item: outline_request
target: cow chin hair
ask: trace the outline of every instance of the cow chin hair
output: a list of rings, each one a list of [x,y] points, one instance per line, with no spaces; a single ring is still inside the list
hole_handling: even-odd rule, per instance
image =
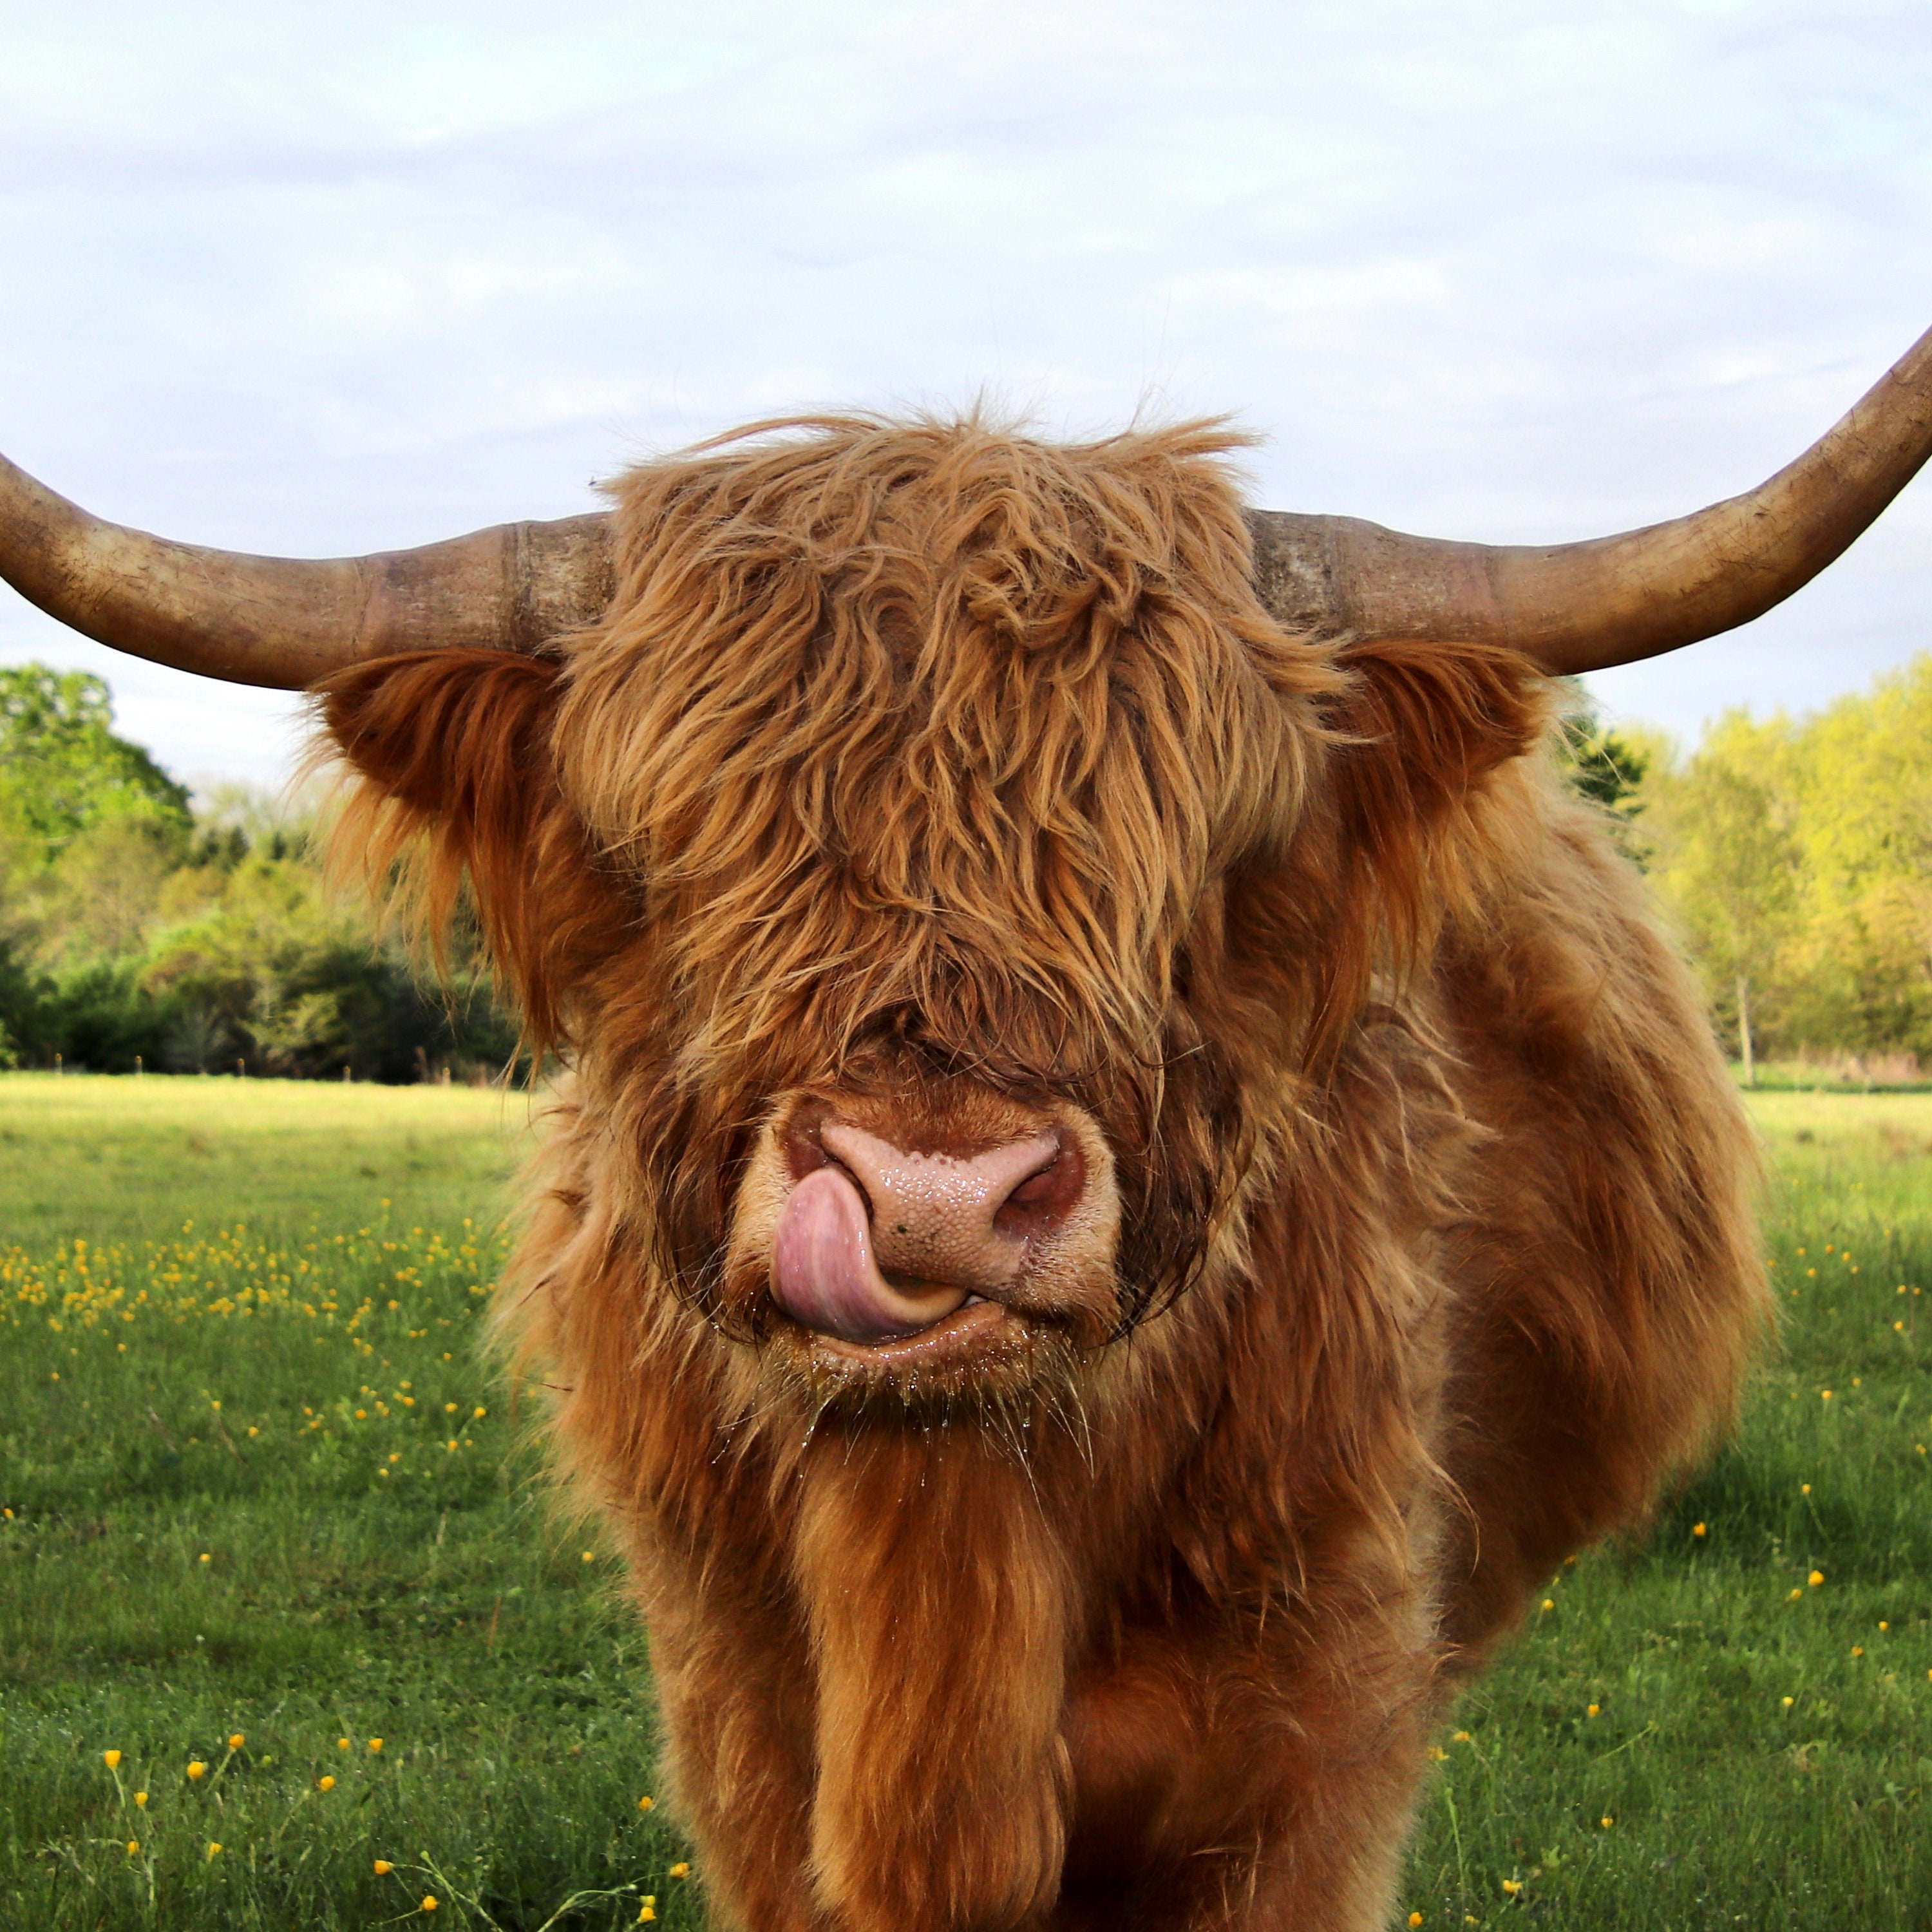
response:
[[[816,1366],[802,1334],[768,1334],[758,1357],[755,1402],[746,1416],[776,1420],[808,1440],[827,1422],[923,1436],[939,1454],[955,1426],[982,1435],[1015,1464],[1026,1464],[1050,1430],[1080,1440],[1089,1434],[1095,1355],[1058,1326],[1033,1322],[1021,1339],[989,1360],[953,1366],[885,1375],[842,1373]]]

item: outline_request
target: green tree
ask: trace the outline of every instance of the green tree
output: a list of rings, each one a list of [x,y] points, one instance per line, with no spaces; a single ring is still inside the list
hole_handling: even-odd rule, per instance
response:
[[[514,1057],[514,1035],[472,965],[448,995],[421,985],[399,946],[378,938],[367,911],[329,902],[311,838],[315,800],[279,798],[245,786],[216,786],[200,814],[190,814],[188,794],[141,748],[115,734],[108,688],[96,678],[33,665],[0,674],[0,1066],[17,1057],[110,1071],[170,1066],[182,1070],[231,1070],[239,1060],[254,1072],[407,1081],[449,1066],[494,1069]]]
[[[514,1035],[476,974],[460,974],[447,995],[422,986],[398,946],[374,940],[366,919],[328,901],[318,868],[309,858],[251,855],[229,871],[209,868],[196,884],[209,895],[198,914],[161,932],[151,947],[140,984],[170,1016],[163,1049],[166,1063],[184,1071],[226,1068],[240,1059],[254,1071],[309,1077],[338,1077],[347,1068],[359,1077],[405,1082],[455,1060],[470,1066],[502,1065],[514,1057]]]
[[[1782,719],[1761,726],[1738,711],[1719,721],[1696,754],[1681,770],[1656,774],[1646,794],[1654,878],[1666,899],[1674,906],[1720,1010],[1729,1005],[1748,1084],[1754,1081],[1757,1018],[1754,1012],[1792,940],[1799,910],[1803,855],[1788,781],[1790,728]]]
[[[39,843],[50,856],[83,831],[113,818],[134,815],[166,822],[185,833],[191,824],[188,791],[167,774],[142,748],[115,734],[110,688],[91,673],[57,671],[43,664],[0,668],[0,829]]]
[[[1806,932],[1796,965],[1802,980],[1795,1023],[1813,1041],[1860,1052],[1888,1048],[1932,1053],[1932,657],[1922,656],[1901,670],[1880,678],[1870,691],[1844,698],[1804,724],[1794,764],[1805,860]]]
[[[1593,701],[1578,682],[1564,680],[1569,688],[1569,704],[1561,717],[1553,749],[1560,774],[1570,789],[1608,814],[1618,844],[1641,865],[1646,861],[1645,842],[1634,836],[1633,824],[1648,803],[1644,782],[1653,767],[1667,760],[1668,744],[1659,736],[1642,730],[1612,730],[1604,725]]]

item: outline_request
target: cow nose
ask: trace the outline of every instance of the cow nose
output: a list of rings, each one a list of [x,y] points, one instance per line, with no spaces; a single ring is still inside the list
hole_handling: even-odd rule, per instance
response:
[[[1010,1281],[1020,1269],[1031,1210],[1048,1206],[1063,1216],[1070,1202],[1045,1198],[1066,1192],[1053,1172],[1063,1160],[1060,1138],[1047,1133],[969,1156],[910,1153],[857,1127],[829,1121],[819,1134],[824,1149],[849,1172],[867,1198],[875,1259],[889,1278],[946,1285],[986,1294]]]
[[[806,1328],[867,1344],[917,1334],[952,1313],[974,1294],[993,1299],[1021,1273],[1030,1236],[1048,1232],[1065,1216],[1081,1192],[1084,1176],[1078,1153],[1050,1133],[968,1156],[911,1154],[860,1129],[828,1121],[818,1136],[828,1163],[807,1174],[794,1186],[775,1232],[771,1286],[778,1304]]]

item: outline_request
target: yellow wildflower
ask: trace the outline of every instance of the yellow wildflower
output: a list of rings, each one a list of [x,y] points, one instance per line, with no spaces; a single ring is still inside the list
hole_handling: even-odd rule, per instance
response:
[[[207,1859],[211,1860],[221,1852],[223,1846],[219,1841],[209,1841],[206,1854]]]
[[[240,1750],[243,1747],[246,1740],[243,1733],[237,1732],[230,1736],[228,1739],[228,1748],[231,1750]]]
[[[148,1800],[148,1793],[144,1790],[136,1791],[134,1795],[134,1801],[137,1808],[145,1808]]]
[[[1694,1537],[1701,1538],[1706,1537],[1707,1532],[1707,1525],[1702,1521],[1694,1526],[1692,1533]]]
[[[640,1797],[638,1802],[638,1808],[640,1812],[650,1810],[653,1807],[654,1799],[651,1796],[646,1795]]]
[[[1822,1586],[1826,1580],[1822,1570],[1814,1569],[1810,1574],[1807,1580],[1809,1585],[1814,1588]]]
[[[669,1868],[669,1875],[674,1878],[683,1879],[689,1875],[691,1867],[688,1862],[682,1862],[672,1864]]]
[[[421,1910],[426,1912],[433,1912],[438,1910],[439,1902],[434,1894],[425,1894],[421,1900]]]
[[[1587,1706],[1586,1714],[1590,1718],[1594,1719],[1600,1714],[1600,1706],[1593,1702]]]
[[[187,1766],[187,1775],[190,1780],[200,1780],[206,1774],[207,1767],[203,1761],[193,1760]]]
[[[380,1876],[388,1875],[394,1868],[390,1861],[378,1858],[374,1862],[374,1870],[375,1875]]]
[[[338,1738],[337,1743],[339,1750],[346,1751],[351,1748],[351,1740],[345,1736]]]
[[[130,1856],[138,1855],[140,1847],[140,1840],[131,1839],[127,1842],[126,1849],[128,1855]]]
[[[1407,1924],[1412,1930],[1421,1927],[1424,1923],[1424,1916],[1420,1911],[1412,1911],[1408,1916]]]
[[[1795,1700],[1791,1695],[1786,1695],[1781,1700],[1781,1707],[1787,1710],[1793,1706]]]
[[[104,1762],[106,1767],[111,1770],[116,1768],[122,1760],[122,1753],[118,1749],[109,1749],[103,1752]]]
[[[1514,1897],[1520,1894],[1523,1888],[1522,1882],[1514,1879],[1508,1879],[1502,1881],[1502,1888],[1507,1894]]]
[[[1613,1817],[1606,1815],[1600,1819],[1601,1828],[1606,1829],[1612,1828],[1615,1820]]]
[[[201,1563],[206,1564],[212,1562],[212,1552],[203,1552],[200,1555],[198,1560]]]
[[[332,1790],[334,1786],[336,1781],[333,1776],[326,1774],[318,1780],[318,1789],[325,1792]]]

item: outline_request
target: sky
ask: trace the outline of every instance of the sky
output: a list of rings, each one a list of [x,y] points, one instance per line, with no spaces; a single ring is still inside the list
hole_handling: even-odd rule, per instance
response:
[[[1556,542],[1647,524],[1754,485],[1821,434],[1932,321],[1932,16],[1923,0],[973,0],[973,4],[759,0],[278,4],[278,0],[0,1],[0,452],[100,515],[194,542],[294,556],[402,548],[495,522],[593,508],[593,479],[749,418],[831,407],[953,410],[984,398],[1054,435],[1092,435],[1140,419],[1231,412],[1265,440],[1246,462],[1255,502],[1480,541]],[[1592,682],[1612,716],[1658,722],[1688,742],[1726,707],[1814,709],[1932,644],[1932,480],[1921,479],[1839,565],[1757,625]],[[108,676],[122,728],[183,776],[278,782],[301,737],[300,702],[166,671],[87,644],[0,587],[0,662],[38,658]]]

